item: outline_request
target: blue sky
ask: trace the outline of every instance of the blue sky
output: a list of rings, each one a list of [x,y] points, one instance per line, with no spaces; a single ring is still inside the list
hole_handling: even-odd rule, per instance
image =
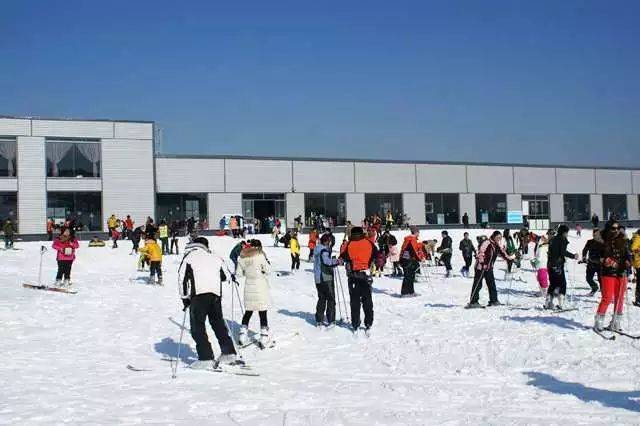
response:
[[[640,167],[640,1],[631,1],[379,1],[245,1],[241,2],[109,1],[3,1],[0,22],[0,115],[156,120],[164,132],[164,152],[193,153],[539,163]]]

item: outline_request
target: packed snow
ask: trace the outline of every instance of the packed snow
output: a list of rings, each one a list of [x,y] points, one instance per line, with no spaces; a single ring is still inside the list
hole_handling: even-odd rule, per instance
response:
[[[457,274],[463,262],[458,246],[463,231],[450,231],[454,241],[454,278],[445,279],[443,267],[429,268],[430,280],[416,283],[417,298],[399,298],[401,279],[386,277],[374,279],[375,320],[371,337],[354,337],[346,324],[329,331],[316,329],[313,315],[317,296],[310,263],[303,262],[300,272],[286,276],[276,271],[290,271],[289,249],[272,247],[270,236],[260,236],[274,269],[270,282],[274,305],[268,316],[276,347],[262,351],[253,345],[242,351],[243,358],[261,374],[258,378],[191,370],[185,366],[196,359],[195,346],[188,332],[184,333],[177,378],[172,380],[170,358],[176,355],[183,316],[177,286],[178,255],[164,257],[165,286],[146,284],[147,272],[136,272],[137,256],[130,255],[131,243],[122,240],[119,248],[89,248],[83,241],[71,275],[78,294],[64,294],[23,288],[21,283],[37,281],[40,246],[51,243],[16,243],[17,251],[0,251],[0,340],[4,343],[0,368],[0,424],[136,424],[140,423],[289,425],[320,424],[638,424],[640,420],[640,342],[620,336],[614,341],[606,341],[590,330],[599,296],[588,297],[583,265],[568,261],[569,303],[579,310],[555,314],[542,310],[534,273],[528,261],[522,261],[521,280],[504,281],[505,262],[495,264],[502,307],[466,310],[472,281]],[[640,310],[630,305],[632,291],[628,291],[623,326],[629,332],[640,333]],[[225,316],[236,333],[241,314],[236,306],[232,313],[231,285],[223,287]],[[213,250],[226,257],[236,241],[229,237],[209,237]],[[56,268],[54,251],[50,250],[43,256],[43,277],[51,284]],[[580,239],[571,233],[569,250],[579,252],[591,234],[586,230]],[[440,238],[440,231],[421,231],[421,239]],[[258,317],[253,316],[250,329],[258,330]],[[481,303],[487,303],[486,286],[481,293]],[[215,337],[209,332],[215,352],[219,353]],[[479,234],[491,231],[471,230],[472,239]],[[127,365],[149,371],[129,371]],[[340,270],[346,293],[346,277]],[[397,232],[400,242],[405,233]]]

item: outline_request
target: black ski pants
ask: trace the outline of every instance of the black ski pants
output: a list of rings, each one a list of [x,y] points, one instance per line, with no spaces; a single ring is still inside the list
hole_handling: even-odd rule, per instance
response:
[[[463,255],[463,257],[465,264],[464,268],[467,273],[469,271],[472,264],[472,261],[473,259],[471,255]]]
[[[133,252],[138,253],[139,246],[140,240],[135,238],[131,239],[133,247],[132,248]]]
[[[635,271],[636,282],[635,293],[635,301],[636,303],[640,303],[640,268],[636,268]]]
[[[179,253],[178,246],[178,239],[176,238],[172,238],[171,243],[170,250],[170,254],[173,254],[174,246],[175,248],[176,255],[180,254]]]
[[[372,327],[374,316],[372,294],[370,279],[364,272],[352,272],[349,277],[348,283],[349,289],[352,324],[353,329],[357,329],[360,325],[360,306],[364,311],[364,323],[365,327]]]
[[[150,278],[153,279],[157,273],[159,280],[162,280],[162,273],[161,262],[157,261],[151,261],[150,264]]]
[[[260,325],[261,328],[268,328],[268,322],[267,311],[259,311]],[[242,319],[242,325],[249,327],[248,326],[251,318],[253,314],[253,311],[245,311],[245,312]]]
[[[212,293],[207,293],[194,296],[191,298],[190,313],[190,322],[191,334],[196,344],[196,348],[199,360],[213,360],[214,356],[212,348],[207,335],[205,322],[208,318],[210,324],[215,334],[222,352],[222,354],[235,354],[236,352],[225,322],[223,316],[220,297]]]
[[[420,267],[419,263],[413,259],[403,264],[404,276],[401,289],[401,295],[411,295],[415,293],[414,286],[417,271]]]
[[[162,237],[164,238],[160,238],[162,247],[162,253],[163,255],[167,255],[169,252],[169,250],[168,237]]]
[[[394,274],[395,276],[403,275],[403,271],[400,265],[400,263],[398,260],[397,262],[393,262]]]
[[[334,281],[327,281],[316,285],[318,296],[318,300],[316,306],[316,311],[315,318],[317,323],[320,323],[324,320],[326,312],[326,319],[329,324],[335,322],[335,312],[336,308],[335,291]]]
[[[558,294],[562,295],[566,295],[567,285],[564,268],[560,269],[548,268],[549,274],[550,284],[548,290],[548,294],[552,295],[556,295]]]
[[[586,270],[586,281],[590,286],[592,291],[599,291],[599,286],[598,284],[600,280],[600,266],[588,262]],[[597,276],[597,282],[593,279],[596,274]]]
[[[487,271],[477,270],[475,272],[470,301],[473,304],[479,302],[479,295],[482,288],[482,284],[483,280],[485,281],[489,292],[489,303],[498,302],[498,298],[493,268]]]
[[[59,260],[57,261],[58,269],[56,277],[56,280],[67,279],[65,280],[70,280],[70,277],[72,265],[73,261],[67,260]]]
[[[442,254],[440,259],[441,261],[444,265],[446,269],[446,271],[448,271],[452,270],[451,261],[452,255],[447,253],[443,254]]]
[[[300,266],[300,255],[298,254],[291,254],[291,258],[292,262],[291,267],[292,271],[295,270],[299,270]]]

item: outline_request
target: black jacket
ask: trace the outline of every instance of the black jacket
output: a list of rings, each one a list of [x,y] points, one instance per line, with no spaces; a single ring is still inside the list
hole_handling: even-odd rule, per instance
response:
[[[441,245],[437,248],[437,252],[441,253],[444,255],[451,255],[452,253],[452,240],[450,236],[446,236],[441,240]]]
[[[603,245],[602,256],[603,260],[602,269],[602,276],[609,276],[622,277],[626,275],[627,268],[630,267],[631,255],[627,241],[622,235],[619,235],[614,238],[606,238]]]
[[[564,265],[566,261],[566,257],[574,258],[575,260],[576,255],[566,250],[567,249],[569,242],[568,240],[561,237],[561,236],[557,236],[552,238],[549,244],[548,259],[547,265],[549,270],[552,270],[557,273],[564,271]]]
[[[593,239],[589,239],[582,251],[582,257],[586,259],[590,265],[600,265],[601,261],[604,244],[600,241]]]
[[[473,247],[473,242],[469,239],[463,239],[462,241],[461,239],[459,246],[459,250],[462,251],[463,257],[472,257],[472,255],[476,253],[476,250],[474,246]]]

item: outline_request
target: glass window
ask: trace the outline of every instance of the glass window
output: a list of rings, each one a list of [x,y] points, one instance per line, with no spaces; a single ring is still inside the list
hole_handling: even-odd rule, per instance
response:
[[[102,198],[100,192],[47,192],[47,217],[52,218],[57,224],[61,224],[66,220],[74,220],[83,231],[99,231],[103,229],[102,222]]]
[[[207,194],[197,193],[180,193],[176,194],[173,193],[169,194],[156,194],[156,216],[159,222],[164,219],[168,224],[174,221],[182,222],[192,217],[196,220],[201,221],[207,219]]]
[[[17,165],[16,157],[17,153],[17,144],[15,138],[0,138],[0,177],[16,177]]]
[[[62,140],[46,140],[47,174],[48,177],[100,177],[101,159],[101,146],[99,141],[81,140],[68,141]]]
[[[549,219],[549,195],[539,195],[522,195],[523,215],[528,219]]]
[[[400,219],[403,214],[403,209],[402,194],[365,194],[365,213],[367,217],[378,215],[384,221],[388,212],[391,212],[394,218],[396,224],[400,223],[399,217]]]
[[[346,211],[345,194],[321,193],[305,193],[305,218],[307,226],[311,226],[315,225],[316,217],[322,216],[333,219],[335,225],[342,226],[346,224]]]
[[[506,194],[476,194],[476,216],[479,223],[506,223],[507,217]]]
[[[429,194],[425,194],[425,200],[426,220],[428,224],[448,224],[459,223],[460,219],[459,210],[459,194],[435,193],[431,193]]]
[[[564,194],[563,198],[564,210],[564,221],[570,222],[589,221],[591,217],[590,197],[589,194]]]
[[[0,223],[4,224],[7,219],[11,219],[14,224],[14,228],[17,229],[17,192],[0,192]]]
[[[607,220],[613,217],[618,220],[628,220],[627,203],[627,196],[624,194],[603,194],[603,210],[605,217]]]

